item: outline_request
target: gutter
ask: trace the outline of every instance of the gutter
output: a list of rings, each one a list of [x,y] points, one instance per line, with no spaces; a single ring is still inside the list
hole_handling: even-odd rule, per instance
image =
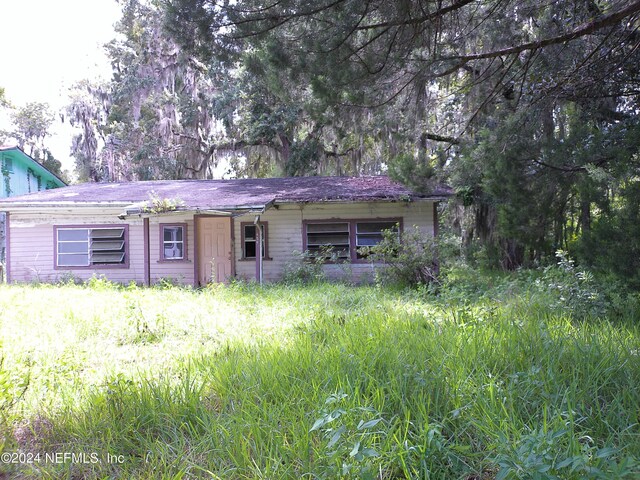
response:
[[[263,214],[270,208],[274,206],[275,202],[275,198],[266,204],[265,204],[261,210],[254,213],[257,213],[255,217],[254,222],[256,234],[256,279],[262,287],[263,284],[263,267],[262,230],[260,222],[261,216]]]

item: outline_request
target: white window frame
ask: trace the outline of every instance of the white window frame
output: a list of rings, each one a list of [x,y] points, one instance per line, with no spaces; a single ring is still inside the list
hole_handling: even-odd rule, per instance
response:
[[[186,249],[187,245],[186,241],[187,229],[187,224],[160,224],[161,259],[163,261],[167,261],[171,262],[178,261],[183,261],[187,259],[187,254]],[[180,229],[182,232],[182,240],[177,240],[177,236],[169,241],[165,240],[165,229]],[[182,246],[181,250],[182,254],[181,256],[167,256],[167,244],[173,245],[172,249],[177,248],[178,243]]]

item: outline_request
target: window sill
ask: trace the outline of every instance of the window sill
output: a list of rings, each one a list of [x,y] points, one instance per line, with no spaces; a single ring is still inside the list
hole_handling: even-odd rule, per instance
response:
[[[73,270],[100,270],[123,269],[129,269],[129,263],[125,264],[117,264],[107,265],[103,264],[84,266],[61,266],[55,265],[54,270],[70,271]]]
[[[364,265],[368,264],[373,265],[381,265],[385,262],[379,261],[373,261],[365,259],[358,259],[354,260],[348,259],[343,260],[334,261],[328,260],[319,263],[325,265]],[[312,261],[308,261],[308,263],[312,263]]]
[[[243,262],[255,262],[257,258],[253,257],[249,257],[251,258],[239,258],[238,261]],[[265,257],[264,259],[263,257],[263,261],[271,261],[274,259],[270,257]]]
[[[162,260],[158,260],[156,263],[162,264],[177,263],[183,263],[188,264],[192,263],[191,260],[187,259],[166,259]]]

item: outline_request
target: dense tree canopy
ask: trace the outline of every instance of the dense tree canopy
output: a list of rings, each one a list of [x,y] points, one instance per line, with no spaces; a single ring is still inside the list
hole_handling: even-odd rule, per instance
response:
[[[305,0],[128,0],[123,3],[123,18],[118,28],[121,38],[108,46],[115,72],[109,85],[79,88],[83,93],[69,110],[73,119],[84,126],[76,156],[90,178],[207,177],[222,163],[230,174],[251,176],[388,173],[417,188],[428,189],[433,181],[448,181],[456,188],[464,208],[452,209],[451,224],[459,227],[468,246],[481,242],[490,260],[509,268],[547,258],[558,248],[572,249],[594,265],[598,263],[587,244],[610,238],[610,230],[633,220],[639,174],[640,1],[438,0],[320,0],[312,3]]]

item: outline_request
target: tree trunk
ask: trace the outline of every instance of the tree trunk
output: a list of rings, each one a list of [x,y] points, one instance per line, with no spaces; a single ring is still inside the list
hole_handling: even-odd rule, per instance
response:
[[[582,233],[584,234],[590,232],[591,222],[591,217],[590,202],[583,200],[580,205],[580,221],[582,228]]]
[[[283,171],[288,171],[289,164],[291,152],[291,143],[287,135],[281,132],[278,132],[278,137],[281,143],[281,147],[280,152],[281,156],[282,168]]]

